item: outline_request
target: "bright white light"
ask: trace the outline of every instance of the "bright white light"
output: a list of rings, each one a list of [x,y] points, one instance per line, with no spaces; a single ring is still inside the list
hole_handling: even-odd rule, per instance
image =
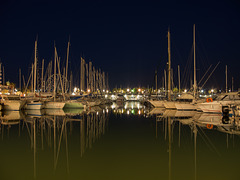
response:
[[[104,92],[105,92],[104,88],[103,91]]]
[[[108,91],[107,89],[106,93],[110,92]]]
[[[130,112],[129,113],[129,109],[127,112],[128,116]]]
[[[72,95],[76,95],[73,91]]]
[[[139,116],[141,113],[140,109],[138,112]]]
[[[187,89],[185,89],[184,91],[186,94],[187,90]]]
[[[142,90],[139,88],[138,91],[139,92]]]
[[[74,92],[77,92],[77,87],[74,87]]]
[[[90,93],[90,89],[88,89],[87,92]]]
[[[131,91],[129,90],[131,89],[127,89],[127,92]]]
[[[201,93],[205,92],[203,91],[205,90],[201,90]]]
[[[212,90],[211,88],[211,92],[214,92],[213,88]]]

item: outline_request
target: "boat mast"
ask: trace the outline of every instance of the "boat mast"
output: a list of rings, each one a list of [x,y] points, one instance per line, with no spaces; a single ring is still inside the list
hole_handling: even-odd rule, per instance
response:
[[[193,84],[194,92],[194,98],[196,98],[196,92],[197,88],[196,79],[196,58],[195,43],[195,23],[193,26],[193,39],[194,43],[193,41],[194,49],[194,86]]]
[[[178,64],[178,76],[179,88],[179,95],[180,93],[180,66]]]
[[[56,98],[56,91],[55,93],[56,89],[56,47],[54,47],[55,52],[54,53],[54,88],[53,92],[54,102]]]
[[[35,42],[35,51],[34,55],[35,53],[34,60],[34,88],[33,89],[34,91],[33,92],[35,97],[36,85],[36,73],[37,69],[36,71],[37,67],[37,55],[36,57],[37,51],[37,39]]]
[[[171,61],[170,46],[170,29],[168,29],[168,99],[170,102],[171,98]]]
[[[67,93],[67,84],[66,84],[68,76],[68,66],[69,52],[70,40],[70,36],[69,39],[67,50],[67,54],[66,67],[66,76],[65,89],[65,93]]]
[[[165,98],[166,97],[167,87],[166,74],[166,70],[164,68],[164,84],[165,92],[164,90],[165,94]]]
[[[42,59],[42,67],[41,80],[41,92],[45,92],[44,84],[43,80],[44,68],[44,59]]]
[[[155,70],[155,79],[156,91],[156,95],[157,93],[157,70]]]
[[[19,88],[21,92],[21,68],[19,68]]]
[[[226,76],[226,94],[228,90],[227,85],[227,64],[226,67],[226,72],[225,70]]]

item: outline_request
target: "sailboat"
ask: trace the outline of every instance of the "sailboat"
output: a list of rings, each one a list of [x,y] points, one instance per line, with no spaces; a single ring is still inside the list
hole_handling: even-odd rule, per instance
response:
[[[168,30],[168,101],[164,100],[148,100],[149,103],[155,108],[166,108],[175,109],[174,103],[170,101],[171,99],[171,78],[170,80],[171,76],[171,62],[170,45],[170,30]]]
[[[44,104],[45,103],[41,102],[38,98],[37,99],[35,94],[36,86],[36,80],[37,64],[37,39],[35,42],[34,64],[34,78],[33,76],[31,77],[35,79],[34,80],[33,95],[34,97],[27,98],[26,103],[24,107],[24,109],[31,110],[39,110],[43,108]]]
[[[26,102],[26,101],[21,99],[20,96],[14,95],[1,95],[0,100],[1,103],[3,103],[3,110],[7,110],[18,111],[22,109]]]
[[[175,106],[177,110],[195,110],[197,109],[196,102],[197,90],[196,73],[196,62],[195,39],[195,25],[194,23],[193,30],[193,38],[194,54],[194,81],[193,90],[193,94],[194,95],[185,93],[181,95],[182,96],[176,98],[177,100],[175,102]]]
[[[61,109],[65,106],[65,102],[60,101],[56,101],[56,67],[57,51],[55,46],[54,61],[54,82],[53,97],[53,101],[48,100],[46,101],[45,102],[45,109]]]

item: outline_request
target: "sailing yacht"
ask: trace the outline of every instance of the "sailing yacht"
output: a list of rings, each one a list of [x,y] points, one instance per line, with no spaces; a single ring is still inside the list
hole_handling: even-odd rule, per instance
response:
[[[53,97],[53,101],[48,100],[46,101],[45,102],[45,107],[43,108],[48,109],[63,109],[65,105],[65,102],[61,101],[56,101],[56,72],[57,66],[56,68],[57,64],[56,65],[57,61],[56,63],[57,59],[57,51],[55,46],[54,61],[54,84]],[[62,91],[63,93],[63,88]],[[58,64],[59,66],[59,63]]]
[[[24,107],[24,109],[31,110],[41,110],[43,108],[44,104],[39,99],[35,98],[36,96],[35,92],[36,88],[36,82],[37,66],[37,41],[36,39],[35,44],[34,63],[34,69],[32,69],[34,73],[34,76],[32,73],[32,78],[34,78],[33,81],[34,81],[33,92],[32,91],[33,97],[28,98]]]
[[[20,96],[14,95],[1,95],[0,100],[0,102],[4,104],[3,106],[3,110],[9,110],[18,111],[22,109],[26,102],[26,100],[21,100]]]

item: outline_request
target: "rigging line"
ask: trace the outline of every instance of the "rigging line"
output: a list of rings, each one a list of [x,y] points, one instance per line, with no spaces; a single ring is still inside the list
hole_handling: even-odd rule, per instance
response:
[[[199,85],[206,75],[212,66],[212,64],[211,64],[205,73],[202,77],[200,81],[198,83],[198,87]]]
[[[188,79],[186,78],[190,77],[190,71],[192,64],[192,58],[191,58],[193,55],[193,45],[191,49],[191,50],[187,59],[187,63],[184,69],[184,70],[181,82],[183,85],[184,86],[185,86],[186,88],[187,84]]]
[[[202,89],[206,83],[213,73],[217,67],[220,63],[220,60],[218,63],[210,74],[209,76],[204,83],[201,88]]]

